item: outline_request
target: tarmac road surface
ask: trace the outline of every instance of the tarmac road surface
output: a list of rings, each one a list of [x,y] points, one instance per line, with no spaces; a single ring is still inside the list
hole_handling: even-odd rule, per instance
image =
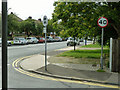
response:
[[[40,78],[39,79],[37,78],[31,77],[21,73],[15,70],[12,66],[12,64],[16,59],[21,58],[27,56],[38,54],[43,54],[44,52],[44,44],[32,44],[28,45],[16,46],[8,47],[8,87],[11,88],[105,88],[105,87],[93,85],[82,84],[78,83],[70,82],[65,82],[57,80],[47,80],[47,77],[46,79]],[[46,44],[48,45],[48,52],[50,51],[54,51],[54,50],[63,48],[67,47],[66,42],[57,42],[55,43],[50,43]],[[1,53],[1,48],[0,50],[0,55]],[[1,69],[0,72],[1,74]],[[1,82],[1,77],[0,80]],[[41,77],[43,77],[42,75]]]

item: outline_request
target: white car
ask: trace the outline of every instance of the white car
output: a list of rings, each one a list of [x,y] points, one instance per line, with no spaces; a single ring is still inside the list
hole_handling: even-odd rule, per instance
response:
[[[11,41],[7,41],[7,45],[10,46],[11,46]],[[2,38],[0,38],[0,46],[2,46]]]
[[[13,43],[16,44],[27,44],[27,40],[25,38],[21,38],[17,37],[13,39]]]
[[[50,36],[45,37],[47,38],[47,42],[53,42],[54,41],[52,37]]]
[[[28,37],[26,38],[28,43],[38,43],[39,40],[35,37]]]
[[[68,45],[73,46],[74,44],[74,38],[70,37],[67,39],[67,46],[70,46]],[[78,38],[75,38],[75,45],[80,45],[80,42]]]

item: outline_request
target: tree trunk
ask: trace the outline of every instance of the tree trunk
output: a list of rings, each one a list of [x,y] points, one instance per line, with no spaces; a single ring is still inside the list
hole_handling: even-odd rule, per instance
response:
[[[96,37],[94,37],[93,44],[95,44]]]

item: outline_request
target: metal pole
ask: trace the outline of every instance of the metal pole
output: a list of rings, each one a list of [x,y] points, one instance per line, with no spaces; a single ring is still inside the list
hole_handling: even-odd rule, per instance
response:
[[[7,0],[2,0],[2,90],[7,90]]]
[[[110,62],[109,60],[110,64],[109,62],[110,73],[112,70],[112,38],[110,38]]]
[[[45,27],[45,71],[47,71],[47,39],[46,32],[47,32],[46,29],[46,25]]]
[[[103,69],[103,40],[104,28],[102,28],[102,32],[101,43],[101,69]]]

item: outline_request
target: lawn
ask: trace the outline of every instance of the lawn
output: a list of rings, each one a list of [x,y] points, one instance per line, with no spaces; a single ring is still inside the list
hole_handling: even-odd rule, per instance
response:
[[[101,44],[100,46],[97,42],[96,44],[92,44],[81,46],[81,48],[101,48]],[[103,48],[110,48],[107,46],[103,46]]]
[[[73,51],[75,50],[67,51],[65,52],[58,55],[58,56],[67,57],[81,58],[89,58],[100,59],[101,55],[101,50],[99,49],[95,50],[77,50]],[[106,54],[108,58],[109,53],[109,49],[104,49],[103,52],[103,54]]]

